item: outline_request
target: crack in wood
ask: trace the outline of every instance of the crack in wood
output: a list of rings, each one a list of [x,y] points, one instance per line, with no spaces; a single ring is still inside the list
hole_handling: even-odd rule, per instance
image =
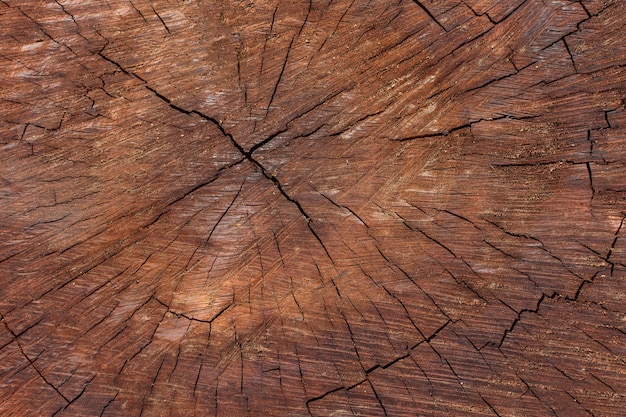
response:
[[[619,308],[598,300],[609,291],[596,284],[612,278],[617,279],[624,270],[621,231],[626,218],[611,201],[605,199],[605,190],[621,194],[621,187],[604,183],[616,180],[602,171],[619,162],[620,155],[606,150],[620,141],[621,123],[615,84],[596,81],[618,74],[620,65],[611,65],[612,72],[595,69],[587,63],[590,55],[584,49],[587,33],[605,33],[594,26],[604,23],[599,15],[621,10],[619,4],[585,2],[540,4],[523,1],[508,5],[482,4],[466,1],[445,5],[417,1],[390,3],[374,24],[348,27],[367,14],[355,0],[318,5],[311,0],[302,3],[301,13],[292,12],[287,4],[269,4],[267,10],[255,9],[254,30],[247,33],[243,18],[235,15],[225,16],[225,7],[220,10],[220,24],[237,29],[231,43],[226,38],[217,40],[228,45],[219,55],[235,43],[236,53],[223,61],[231,60],[235,88],[239,88],[237,100],[243,95],[244,106],[252,119],[254,105],[264,109],[269,132],[251,144],[245,141],[245,122],[227,130],[219,115],[214,117],[200,111],[202,105],[181,100],[182,105],[165,95],[155,84],[160,64],[147,70],[148,61],[137,60],[128,66],[122,65],[111,57],[127,52],[123,47],[142,47],[139,43],[123,45],[124,37],[133,30],[152,29],[145,32],[148,40],[154,33],[172,40],[186,28],[170,22],[170,5],[137,4],[129,1],[124,10],[127,28],[118,32],[115,23],[101,33],[96,24],[92,29],[80,5],[54,0],[54,18],[45,20],[24,5],[0,0],[16,16],[23,15],[22,23],[33,22],[32,33],[76,61],[75,66],[94,73],[82,40],[95,47],[89,51],[102,68],[98,68],[91,85],[75,85],[75,97],[85,102],[86,110],[80,115],[107,128],[122,120],[107,114],[100,100],[129,100],[115,90],[117,81],[110,81],[115,77],[140,80],[144,85],[123,86],[125,93],[147,90],[167,105],[163,107],[210,123],[237,152],[235,161],[222,164],[217,172],[198,177],[148,210],[141,212],[141,225],[117,243],[107,244],[99,254],[87,251],[88,257],[82,257],[82,250],[105,237],[102,224],[123,223],[134,214],[130,213],[108,217],[96,210],[81,217],[69,209],[83,210],[80,203],[103,195],[94,191],[58,196],[55,191],[73,180],[97,181],[101,178],[88,171],[60,177],[54,171],[46,184],[54,189],[52,198],[27,200],[20,212],[10,213],[3,220],[8,224],[30,218],[23,230],[35,233],[39,229],[59,230],[66,234],[80,228],[89,230],[79,243],[72,239],[58,248],[53,246],[27,257],[31,248],[24,245],[2,251],[2,268],[22,280],[39,273],[57,257],[76,261],[54,272],[52,284],[35,290],[27,303],[7,303],[10,323],[0,315],[8,333],[0,349],[8,349],[14,341],[27,361],[20,360],[25,369],[33,368],[38,375],[36,379],[57,402],[61,396],[65,405],[50,405],[52,415],[76,412],[69,405],[93,400],[94,390],[108,388],[97,393],[102,401],[92,409],[94,415],[116,414],[129,403],[133,412],[148,415],[153,412],[157,399],[169,397],[190,406],[197,413],[259,412],[259,400],[256,382],[247,375],[263,376],[261,383],[280,393],[275,412],[285,412],[286,407],[300,407],[295,412],[317,414],[321,400],[327,400],[341,412],[357,414],[364,410],[352,398],[367,398],[369,411],[387,415],[400,415],[398,399],[404,394],[413,401],[412,406],[421,413],[429,409],[452,414],[458,411],[457,403],[442,404],[441,376],[431,373],[436,369],[461,385],[450,391],[451,395],[462,395],[483,413],[504,416],[512,409],[503,403],[494,384],[477,387],[467,383],[466,370],[450,353],[449,347],[439,347],[460,340],[488,371],[480,375],[481,381],[496,377],[510,388],[515,407],[530,405],[543,412],[562,415],[563,410],[554,398],[544,394],[542,387],[523,367],[532,360],[515,351],[517,343],[510,343],[514,332],[515,342],[526,338],[519,328],[529,323],[536,324],[551,307],[580,307],[582,312],[598,310],[608,318],[624,313]],[[244,163],[281,194],[282,204],[297,209],[290,213],[301,230],[289,229],[282,219],[263,228],[248,227],[251,251],[259,260],[241,260],[246,275],[259,274],[261,283],[256,297],[251,283],[242,291],[232,283],[232,300],[208,319],[204,316],[195,317],[194,309],[179,306],[177,297],[185,291],[183,277],[192,281],[192,272],[202,271],[196,288],[210,288],[214,274],[244,274],[243,269],[233,273],[215,258],[211,261],[199,247],[212,245],[234,211],[248,202],[250,184],[240,178],[229,186],[230,193],[222,197],[224,209],[216,214],[217,219],[198,240],[200,244],[188,250],[179,248],[189,244],[180,219],[175,218],[182,210],[194,220],[204,208],[185,209],[179,202],[189,203],[198,191],[214,183],[227,170]],[[579,188],[592,194],[589,203],[590,220],[582,222],[581,229],[590,234],[575,238],[563,249],[555,246],[555,235],[580,219],[574,210],[566,212],[574,221],[544,233],[542,228],[551,220],[537,220],[541,215],[547,218],[554,214],[545,210],[549,203],[521,202],[519,207],[493,204],[496,199],[487,189],[477,203],[455,188],[476,184],[470,176],[476,175],[490,184],[497,180],[515,178],[507,173],[546,168],[566,163],[576,175],[555,179],[555,184],[563,187],[564,193],[579,189],[569,183],[575,180],[589,188]],[[497,120],[521,121],[539,118],[541,123],[523,123],[523,129],[550,126],[549,131],[541,132],[540,139],[553,135],[576,134],[575,145],[585,145],[584,151],[563,152],[522,159],[492,158],[485,173],[472,160],[463,165],[463,155],[476,156],[478,146],[492,146],[491,137],[479,135],[480,130],[491,130]],[[334,52],[342,50],[345,34],[353,31],[359,46],[381,40],[373,57],[366,56],[354,72],[346,72],[355,79],[343,84],[334,82],[335,75],[320,78],[320,82],[331,80],[323,93],[313,95],[309,101],[290,111],[291,116],[282,120],[274,111],[294,97],[289,89],[300,82],[305,83],[317,67],[307,65],[302,74],[292,74],[300,65]],[[90,137],[88,129],[73,131],[76,115],[71,108],[63,116],[44,121],[38,119],[9,121],[21,146],[32,151],[23,150],[25,171],[52,165],[61,158],[74,156],[54,152],[61,141],[54,142],[50,137],[80,136],[80,140]],[[140,328],[141,335],[122,357],[114,359],[102,375],[74,376],[74,369],[65,367],[59,372],[53,366],[59,365],[46,346],[59,347],[59,358],[71,351],[53,339],[38,339],[46,327],[55,325],[61,333],[57,338],[78,337],[95,341],[89,354],[94,356],[93,364],[110,358],[106,351]],[[528,26],[528,36],[538,37],[503,44],[510,52],[484,55],[495,62],[503,56],[512,61],[505,67],[484,66],[472,60],[462,62],[460,58],[497,40],[513,36],[518,28],[512,22],[536,5],[548,11],[540,16],[547,21],[534,28]],[[614,394],[618,391],[612,375],[604,369],[582,370],[580,376],[555,358],[555,363],[532,364],[539,370],[556,373],[558,380],[594,387],[601,395],[612,395],[610,407],[617,403]],[[273,167],[282,164],[280,152],[296,143],[313,143],[320,139],[344,142],[345,148],[333,156],[329,145],[329,155],[317,150],[304,156],[296,155],[294,161],[310,163],[313,168],[310,182],[294,180],[293,170]],[[120,299],[103,304],[91,321],[84,326],[70,313],[56,312],[52,309],[79,306],[80,297],[94,299],[111,293],[104,291],[107,286],[121,283],[118,294],[126,290],[131,301]],[[433,116],[443,119],[432,132],[426,131],[419,120],[397,114],[394,101],[417,102],[419,98],[443,104]],[[549,344],[563,343],[567,346],[586,346],[602,355],[616,355],[615,344],[590,327],[591,322],[571,323],[571,327],[589,340],[573,342],[550,337]],[[336,194],[331,186],[351,174],[335,163],[347,152],[359,154],[360,162],[350,167],[363,181],[344,193]],[[374,127],[376,136],[386,128],[378,122],[407,127],[392,131],[400,134],[375,149],[366,140],[350,143],[348,137]],[[516,277],[524,288],[530,288],[534,295],[521,303],[496,290],[491,291],[485,284],[506,284],[506,273]],[[553,391],[582,411],[598,414],[600,408],[580,391],[566,388]],[[444,71],[423,96],[417,94],[402,100],[397,98],[413,83],[421,82],[426,74],[440,69]],[[112,378],[122,373],[124,378],[149,361],[145,377],[137,382],[138,393],[119,391],[120,381]],[[425,155],[431,170],[416,174],[408,165],[421,158],[422,144],[440,141],[439,154]],[[20,63],[13,57],[1,56],[17,68],[32,71],[23,78],[33,85],[45,84],[41,79],[46,72],[31,63]],[[457,101],[467,108],[471,98],[498,103],[487,111],[474,112],[470,109],[450,123],[443,120],[467,109],[453,106]],[[265,88],[259,84],[257,92],[246,80],[248,65],[253,65],[255,74],[259,63],[261,75],[278,74]],[[490,314],[503,314],[508,319],[498,321],[486,336],[474,337],[477,320],[487,320]],[[374,161],[376,151],[381,155],[394,146],[393,141],[407,141],[389,166]],[[163,285],[164,290],[142,285],[144,277],[158,263],[167,279],[149,285]],[[184,332],[184,342],[171,342],[165,324],[178,318],[186,320],[178,331]],[[514,92],[522,85],[530,92],[519,97],[516,105],[502,102],[499,91],[506,88]],[[459,63],[459,71],[473,69],[474,62],[483,73],[462,85],[464,79],[445,66]],[[561,290],[549,277],[545,281],[540,269],[545,267],[551,273],[567,280],[579,279],[568,290]],[[360,223],[343,236],[328,237],[345,216]],[[311,30],[319,30],[321,35],[302,58],[300,39]],[[281,46],[284,60],[269,58],[273,36],[283,36]],[[468,232],[477,251],[472,253],[450,238]],[[383,178],[389,182],[368,200],[358,198],[357,193],[368,193],[365,181],[376,187]],[[317,202],[327,201],[339,220],[321,217],[325,211],[306,198],[312,195]],[[161,232],[160,226],[172,228],[155,249],[146,237]],[[407,24],[406,12],[419,17],[413,25],[394,38],[389,34]],[[385,81],[398,80],[406,76],[395,89],[385,90],[392,98],[379,98]],[[395,387],[398,391],[391,396],[386,385],[395,376],[408,378]],[[556,114],[561,110],[594,105],[598,111]],[[568,119],[584,119],[588,114],[598,119],[586,125],[569,124]],[[318,172],[312,164],[324,158],[329,161],[328,172]],[[411,386],[409,371],[400,368],[408,364],[418,377],[421,385]],[[312,254],[306,246],[315,240],[322,247],[328,260],[318,251]],[[537,65],[542,65],[539,71],[555,70],[554,79],[534,74]],[[362,341],[372,325],[379,339],[366,343]],[[455,147],[468,152],[450,156],[446,166],[444,153]],[[417,210],[405,216],[403,199],[412,199],[415,204],[407,203]],[[404,297],[402,292],[407,288],[420,296],[420,302]],[[543,92],[551,103],[535,105],[532,101]],[[6,103],[10,105],[30,106],[24,96]],[[195,327],[208,328],[209,335],[194,336]],[[281,323],[270,329],[265,316],[271,310],[271,319]],[[299,192],[306,183],[320,196]],[[428,346],[419,353],[431,355],[434,361],[418,357],[418,346]],[[220,76],[228,72],[226,65],[217,71],[217,83],[225,81]],[[620,337],[626,333],[613,323],[607,325]],[[97,33],[104,41],[88,41],[87,34]],[[404,238],[410,250],[394,251]],[[434,253],[410,253],[415,248],[427,248]],[[424,320],[413,312],[423,307],[427,316]],[[416,392],[431,400],[431,406],[414,396]],[[250,332],[245,327],[262,321],[263,325]],[[247,315],[255,318],[260,313],[264,319],[246,323]],[[156,15],[149,22],[141,8]],[[193,395],[181,400],[183,391],[192,389]],[[248,53],[249,48],[263,49],[261,55]],[[526,138],[525,134],[511,130],[504,133]],[[457,17],[468,22],[462,29],[457,26]],[[256,120],[249,120],[252,133],[257,130]],[[22,43],[16,32],[8,41]],[[426,279],[432,277],[442,281],[433,286]],[[449,305],[456,291],[465,293]],[[411,136],[411,129],[422,129],[423,134]],[[74,163],[82,162],[88,170],[90,163],[74,157]],[[596,291],[600,294],[587,300],[588,293]],[[465,36],[458,35],[461,30],[473,29]],[[549,54],[558,54],[558,60],[545,58]],[[42,140],[36,139],[40,129],[46,137]],[[608,229],[603,218],[608,213],[610,220]],[[134,251],[131,264],[122,264],[130,260],[128,252]],[[379,353],[388,346],[392,347],[393,352]],[[81,288],[91,277],[98,280]],[[468,300],[476,304],[476,308],[463,304]],[[395,67],[398,62],[407,64],[400,70]],[[243,259],[250,253],[233,253]],[[498,365],[503,363],[508,367],[502,373]],[[523,192],[508,196],[522,199]],[[163,339],[169,344],[165,347],[157,346]],[[443,339],[434,339],[447,328]],[[142,317],[147,310],[153,311],[150,317]],[[335,119],[326,115],[331,111],[337,115]],[[601,243],[609,235],[613,242]],[[530,265],[538,257],[542,260],[536,265]],[[416,53],[417,45],[423,49],[424,53]],[[83,370],[89,370],[91,363],[85,363]],[[260,234],[271,231],[262,241]],[[267,340],[259,341],[264,330]],[[439,288],[447,293],[445,297],[438,293]],[[408,197],[408,187],[416,197]],[[405,342],[406,349],[395,350]],[[314,45],[321,45],[315,56]],[[500,338],[499,343],[491,341],[493,337]],[[40,352],[33,360],[31,352]],[[173,76],[162,83],[175,81]],[[309,231],[303,228],[302,216]],[[514,106],[525,107],[518,112]],[[554,194],[555,201],[563,195]],[[387,276],[378,275],[384,269]],[[511,322],[511,310],[516,315]],[[368,2],[368,8],[377,6]],[[256,30],[258,37],[250,36]],[[414,215],[424,218],[416,221]],[[23,266],[26,260],[33,264]]]

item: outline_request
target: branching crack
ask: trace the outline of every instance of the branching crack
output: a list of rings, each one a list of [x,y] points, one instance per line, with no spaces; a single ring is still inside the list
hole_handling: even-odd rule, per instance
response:
[[[471,129],[474,124],[481,122],[503,120],[501,119],[522,120],[526,120],[541,117],[538,115],[524,116],[518,117],[510,115],[502,115],[497,117],[489,118],[482,118],[475,120],[471,121],[468,123],[451,128],[450,129],[428,134],[423,134],[401,138],[392,139],[395,141],[401,142],[419,139],[447,136],[454,132],[465,129]]]
[[[531,309],[523,309],[518,312],[516,317],[510,327],[504,331],[500,341],[497,346],[499,350],[502,346],[508,334],[512,332],[521,319],[522,313],[532,313],[537,314],[542,303],[546,298],[553,299],[559,295],[556,293],[554,293],[550,296],[547,296],[544,292],[537,302],[535,308]]]
[[[366,377],[362,380],[349,386],[343,386],[332,389],[318,396],[308,399],[306,403],[307,408],[310,412],[309,404],[322,399],[329,395],[343,390],[348,391],[356,387],[365,383],[372,384],[369,380],[369,374],[378,369],[387,369],[404,359],[412,358],[410,352],[416,349],[416,348],[424,343],[428,343],[428,344],[442,332],[449,324],[454,322],[449,320],[438,328],[429,336],[418,342],[414,345],[408,348],[406,353],[397,357],[383,365],[375,365],[365,371]],[[372,385],[372,390],[380,401]],[[386,416],[387,414],[385,409],[380,403]]]
[[[239,152],[243,157],[251,163],[262,173],[264,177],[271,181],[276,187],[284,198],[295,206],[307,222],[307,226],[313,235],[322,247],[329,259],[332,259],[328,250],[317,233],[312,226],[312,219],[304,209],[298,200],[289,195],[285,190],[283,186],[276,176],[269,173],[265,167],[257,160],[252,156],[252,152],[282,132],[282,131],[277,132],[267,139],[254,146],[247,152],[234,138],[230,133],[226,131],[219,121],[214,118],[196,110],[187,110],[175,105],[167,98],[150,86],[146,85],[146,88],[155,94],[159,98],[165,102],[173,109],[188,115],[196,115],[214,124],[223,135],[229,138],[230,142]]]
[[[5,327],[7,331],[11,334],[17,345],[21,353],[35,371],[43,381],[57,393],[66,403],[66,404],[70,404],[72,401],[65,396],[59,389],[46,378],[41,371],[35,364],[36,361],[41,354],[43,354],[43,351],[33,359],[30,358],[23,349],[23,348],[19,339],[19,335],[15,334],[11,328],[7,324],[3,317],[0,316]]]
[[[169,306],[158,298],[152,295],[152,299],[153,299],[167,309],[167,313],[168,312],[178,317],[182,317],[188,320],[198,322],[204,323],[211,324],[230,308],[233,307],[233,303],[228,304],[215,314],[211,319],[207,320],[195,318],[184,313],[179,313],[175,311],[171,310]]]

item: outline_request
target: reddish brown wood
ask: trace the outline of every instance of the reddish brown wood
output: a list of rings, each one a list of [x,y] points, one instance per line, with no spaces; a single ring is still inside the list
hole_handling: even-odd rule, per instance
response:
[[[620,416],[626,408],[626,175],[626,43],[623,38],[626,1],[450,0],[147,1],[0,0],[0,197],[0,416],[354,415],[487,416]]]

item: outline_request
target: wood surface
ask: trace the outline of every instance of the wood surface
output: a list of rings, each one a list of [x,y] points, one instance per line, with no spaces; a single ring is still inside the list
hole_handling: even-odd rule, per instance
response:
[[[626,405],[626,4],[624,0],[421,0],[106,0],[0,0],[0,416],[623,416]]]

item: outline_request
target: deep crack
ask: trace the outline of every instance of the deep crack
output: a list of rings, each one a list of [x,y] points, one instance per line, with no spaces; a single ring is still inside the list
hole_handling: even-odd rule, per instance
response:
[[[231,143],[245,159],[257,167],[264,177],[273,182],[276,187],[284,198],[296,206],[299,212],[304,216],[308,223],[311,223],[311,218],[306,212],[299,201],[290,196],[284,189],[282,185],[275,175],[270,174],[262,164],[252,156],[252,152],[272,139],[285,131],[280,131],[272,135],[266,139],[260,142],[247,151],[239,144],[229,132],[227,132],[218,120],[197,110],[187,110],[174,104],[166,97],[150,86],[146,85],[146,88],[155,94],[159,98],[165,102],[173,109],[184,114],[189,115],[194,114],[210,122],[217,127],[220,132],[229,139]],[[309,227],[317,239],[320,240],[317,234]]]

